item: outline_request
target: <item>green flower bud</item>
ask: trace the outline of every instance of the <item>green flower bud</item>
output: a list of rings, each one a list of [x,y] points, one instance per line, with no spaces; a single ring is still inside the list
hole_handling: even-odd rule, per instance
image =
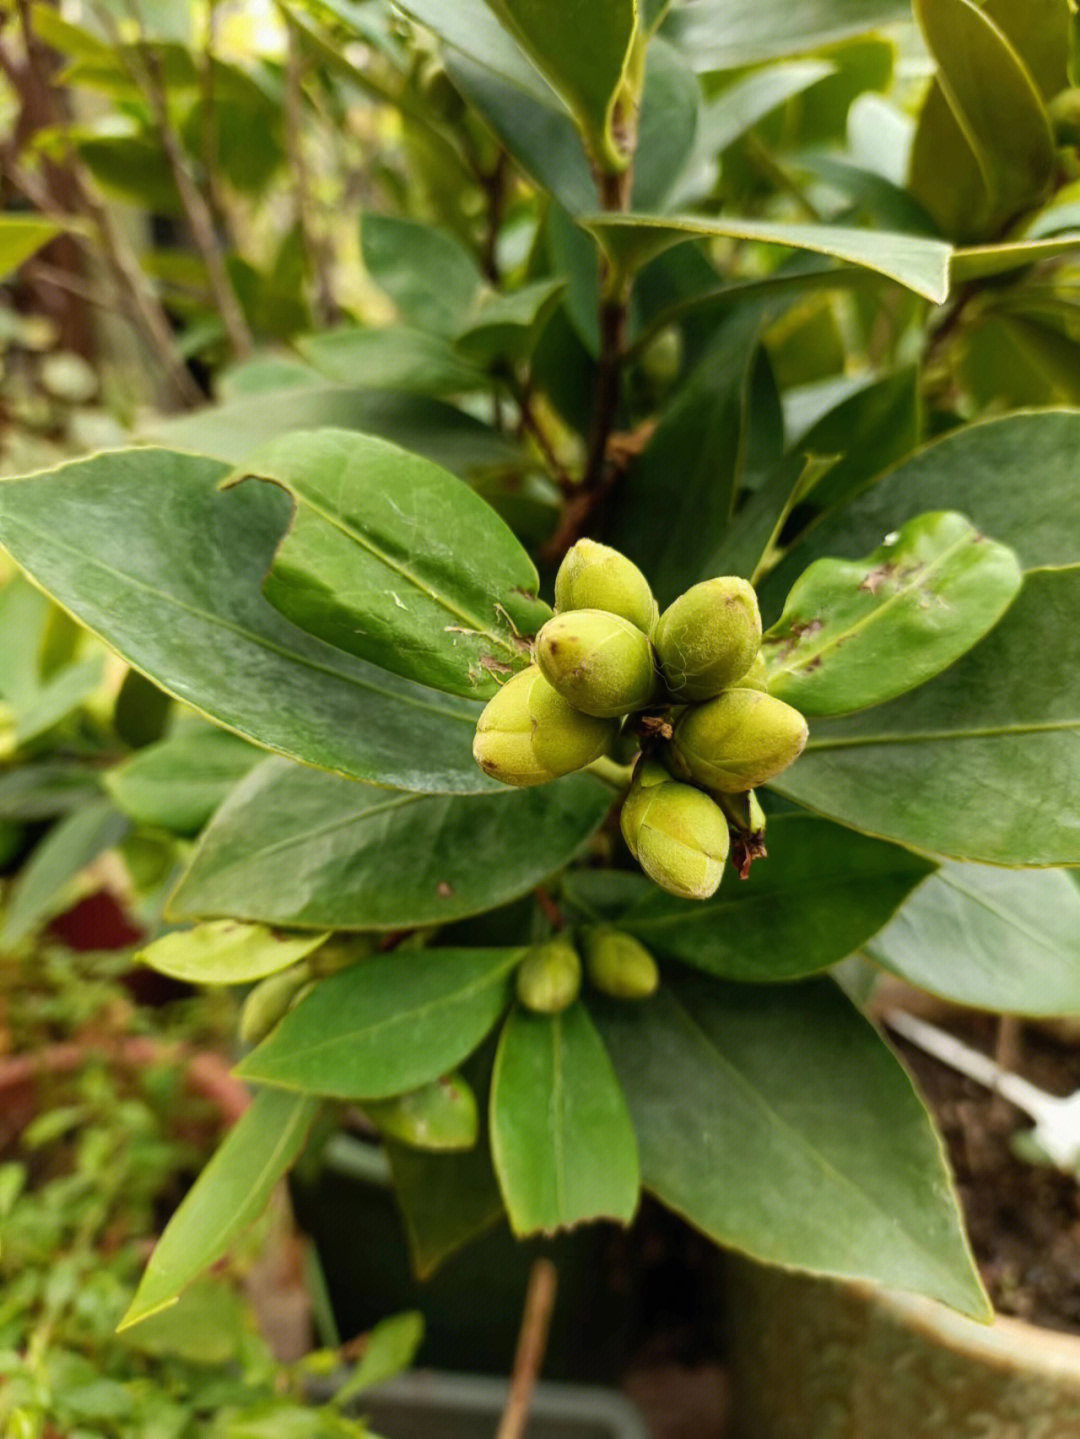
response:
[[[640,359],[642,371],[659,391],[665,391],[677,377],[682,367],[684,352],[682,333],[678,326],[670,325],[660,331],[642,351]]]
[[[727,818],[732,834],[731,862],[743,880],[748,878],[753,864],[757,859],[763,858],[768,854],[765,842],[766,816],[754,790],[743,793],[729,793],[715,792],[714,797]]]
[[[516,993],[521,1004],[531,1011],[547,1014],[559,1013],[569,1007],[577,998],[581,983],[581,961],[573,943],[565,936],[558,937],[532,947],[519,966],[516,975]]]
[[[696,702],[714,697],[747,672],[759,650],[762,634],[761,620],[755,593],[749,582],[737,577],[721,577],[692,586],[660,615],[654,636],[659,662],[668,690],[675,699]]]
[[[587,929],[583,937],[586,970],[591,982],[598,990],[618,999],[643,999],[654,993],[659,983],[659,971],[655,960],[648,950],[634,937],[611,926],[600,926]]]
[[[734,688],[705,703],[688,709],[679,720],[666,756],[673,773],[713,790],[737,794],[768,781],[792,764],[804,747],[808,736],[807,723],[797,709],[770,695],[752,689]]]
[[[719,887],[730,844],[728,822],[717,804],[703,792],[691,786],[667,779],[632,789],[621,813],[622,831],[627,844],[647,875],[664,890],[685,898],[708,899]]]
[[[307,962],[302,962],[285,970],[264,978],[249,991],[242,1006],[239,1024],[239,1038],[244,1045],[255,1045],[261,1042],[285,1015],[311,979],[311,970]]]
[[[635,564],[617,550],[588,539],[581,539],[568,551],[561,564],[555,580],[555,608],[559,612],[587,609],[601,610],[621,616],[649,635],[658,617],[658,607],[647,580]]]
[[[452,1151],[470,1149],[476,1142],[479,1126],[477,1102],[473,1091],[460,1074],[454,1073],[443,1077],[410,1092],[384,1100],[363,1102],[363,1110],[381,1132],[412,1147],[433,1151]]]
[[[748,688],[768,692],[768,671],[764,656],[760,650],[748,670],[738,681],[738,688]]]
[[[562,698],[533,665],[506,682],[481,713],[473,743],[473,754],[483,771],[506,784],[523,787],[543,783],[585,767],[604,752],[618,731],[616,721],[585,715]]]
[[[612,719],[646,706],[657,691],[658,681],[653,651],[648,637],[634,624],[620,616],[593,608],[557,614],[542,627],[535,640],[535,656],[542,675],[564,699],[586,715]]]
[[[655,760],[647,760],[643,757],[635,769],[631,785],[623,803],[620,814],[620,826],[627,845],[636,859],[636,836],[640,821],[640,814],[646,801],[648,791],[658,785],[671,782],[671,773]]]

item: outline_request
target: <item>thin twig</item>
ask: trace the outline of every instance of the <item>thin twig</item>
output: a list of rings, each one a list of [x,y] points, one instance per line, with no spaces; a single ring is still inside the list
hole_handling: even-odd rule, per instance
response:
[[[140,34],[134,53],[137,58],[133,76],[149,102],[162,147],[171,173],[196,247],[204,264],[215,304],[235,356],[241,359],[248,357],[254,348],[253,338],[228,271],[209,204],[192,176],[187,158],[169,114],[167,89],[158,59],[152,48]]]
[[[509,1397],[495,1439],[523,1439],[532,1398],[544,1357],[557,1288],[557,1272],[551,1260],[539,1258],[533,1264],[529,1279],[522,1321],[515,1358]]]

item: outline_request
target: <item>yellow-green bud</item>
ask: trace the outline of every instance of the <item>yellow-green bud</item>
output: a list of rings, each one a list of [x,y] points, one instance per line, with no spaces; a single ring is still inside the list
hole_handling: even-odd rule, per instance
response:
[[[568,551],[561,564],[555,579],[555,606],[557,613],[591,608],[622,616],[650,635],[658,615],[658,606],[646,578],[634,563],[615,549],[588,539],[581,539]]]
[[[431,1082],[413,1091],[385,1100],[364,1102],[362,1106],[366,1114],[383,1133],[410,1146],[426,1150],[449,1151],[468,1149],[475,1144],[479,1128],[477,1102],[472,1089],[460,1074],[454,1073]]]
[[[242,1006],[239,1024],[239,1038],[244,1045],[255,1045],[262,1041],[285,1015],[311,979],[311,969],[307,962],[302,962],[283,971],[264,978],[249,991]]]
[[[654,635],[659,662],[668,690],[674,698],[692,702],[713,698],[747,672],[759,650],[762,634],[761,618],[755,593],[749,582],[737,577],[721,577],[692,586],[661,614]]]
[[[630,849],[647,875],[664,890],[685,898],[708,899],[719,887],[730,844],[728,822],[717,804],[699,789],[669,779],[664,782],[653,782],[631,791],[621,813],[622,832]]]
[[[516,993],[521,1004],[531,1011],[548,1014],[560,1013],[577,999],[581,983],[581,960],[573,944],[566,936],[559,936],[532,947],[519,966],[516,975]]]
[[[583,936],[586,970],[591,982],[598,990],[618,999],[643,999],[654,993],[659,983],[659,971],[655,960],[649,951],[634,937],[611,926],[598,926],[587,929]]]
[[[768,685],[768,671],[764,656],[759,650],[748,671],[738,679],[738,687],[758,690],[767,693]]]
[[[547,682],[534,664],[505,683],[479,717],[473,747],[474,758],[486,773],[508,785],[527,786],[543,783],[585,767],[607,750],[617,731],[616,721],[585,715],[567,702]]]
[[[746,835],[763,837],[766,827],[766,816],[754,789],[744,792],[717,792],[716,800],[727,817],[730,827]]]
[[[673,773],[715,791],[737,793],[767,782],[793,763],[805,746],[808,735],[807,723],[799,711],[771,695],[752,689],[734,688],[703,704],[690,707],[679,720],[666,756]]]
[[[624,800],[620,814],[620,825],[625,840],[633,855],[637,858],[635,842],[641,810],[646,801],[647,791],[658,785],[671,782],[671,774],[663,765],[654,760],[648,760],[642,757],[634,771],[631,786]]]
[[[659,683],[651,643],[642,630],[621,616],[595,609],[583,609],[557,614],[540,629],[535,642],[535,658],[544,677],[566,701],[586,715],[612,719],[642,708],[654,697]]]

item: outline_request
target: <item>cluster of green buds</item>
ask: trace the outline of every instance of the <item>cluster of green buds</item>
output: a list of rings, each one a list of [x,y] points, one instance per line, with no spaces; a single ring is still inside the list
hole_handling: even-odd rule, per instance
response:
[[[643,573],[616,549],[582,539],[566,555],[555,581],[555,614],[535,636],[532,665],[506,683],[483,711],[477,727],[473,753],[484,771],[507,784],[531,786],[586,767],[628,740],[638,753],[621,816],[622,835],[641,868],[663,889],[686,898],[707,899],[718,887],[735,836],[737,867],[744,876],[752,859],[763,854],[764,816],[753,792],[796,760],[807,740],[807,725],[799,711],[768,693],[761,653],[762,626],[755,591],[739,577],[720,577],[693,586],[661,613]]]
[[[566,930],[530,948],[518,968],[516,976],[517,997],[523,1006],[536,1013],[553,1014],[562,1012],[577,1000],[584,972],[593,988],[617,1000],[642,1000],[655,993],[659,983],[659,971],[653,955],[634,937],[609,925],[586,926],[576,937]]]

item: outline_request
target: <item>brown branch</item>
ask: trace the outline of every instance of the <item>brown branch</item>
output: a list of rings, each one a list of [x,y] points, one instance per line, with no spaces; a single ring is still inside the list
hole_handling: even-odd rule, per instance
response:
[[[242,359],[250,355],[254,347],[252,335],[227,269],[224,253],[219,242],[209,204],[193,178],[178,135],[172,123],[168,109],[168,93],[157,57],[145,39],[140,38],[134,50],[139,62],[132,66],[133,76],[149,102],[157,130],[194,242],[205,267],[213,298],[235,356]]]
[[[74,207],[96,230],[100,250],[118,288],[127,316],[159,359],[178,398],[190,406],[202,402],[203,395],[177,351],[171,326],[165,313],[151,290],[133,251],[96,194],[85,168],[68,142],[63,163]],[[48,108],[47,123],[66,141],[67,135],[66,121],[55,99],[32,24],[29,0],[19,0],[19,12],[29,66],[34,68]],[[4,154],[4,170],[10,184],[21,192],[40,213],[66,222],[71,217],[55,202],[47,186],[22,170],[12,154]]]
[[[529,1279],[522,1321],[515,1358],[509,1397],[495,1439],[522,1439],[526,1430],[530,1405],[545,1353],[557,1286],[557,1272],[553,1263],[544,1257],[534,1261]]]

